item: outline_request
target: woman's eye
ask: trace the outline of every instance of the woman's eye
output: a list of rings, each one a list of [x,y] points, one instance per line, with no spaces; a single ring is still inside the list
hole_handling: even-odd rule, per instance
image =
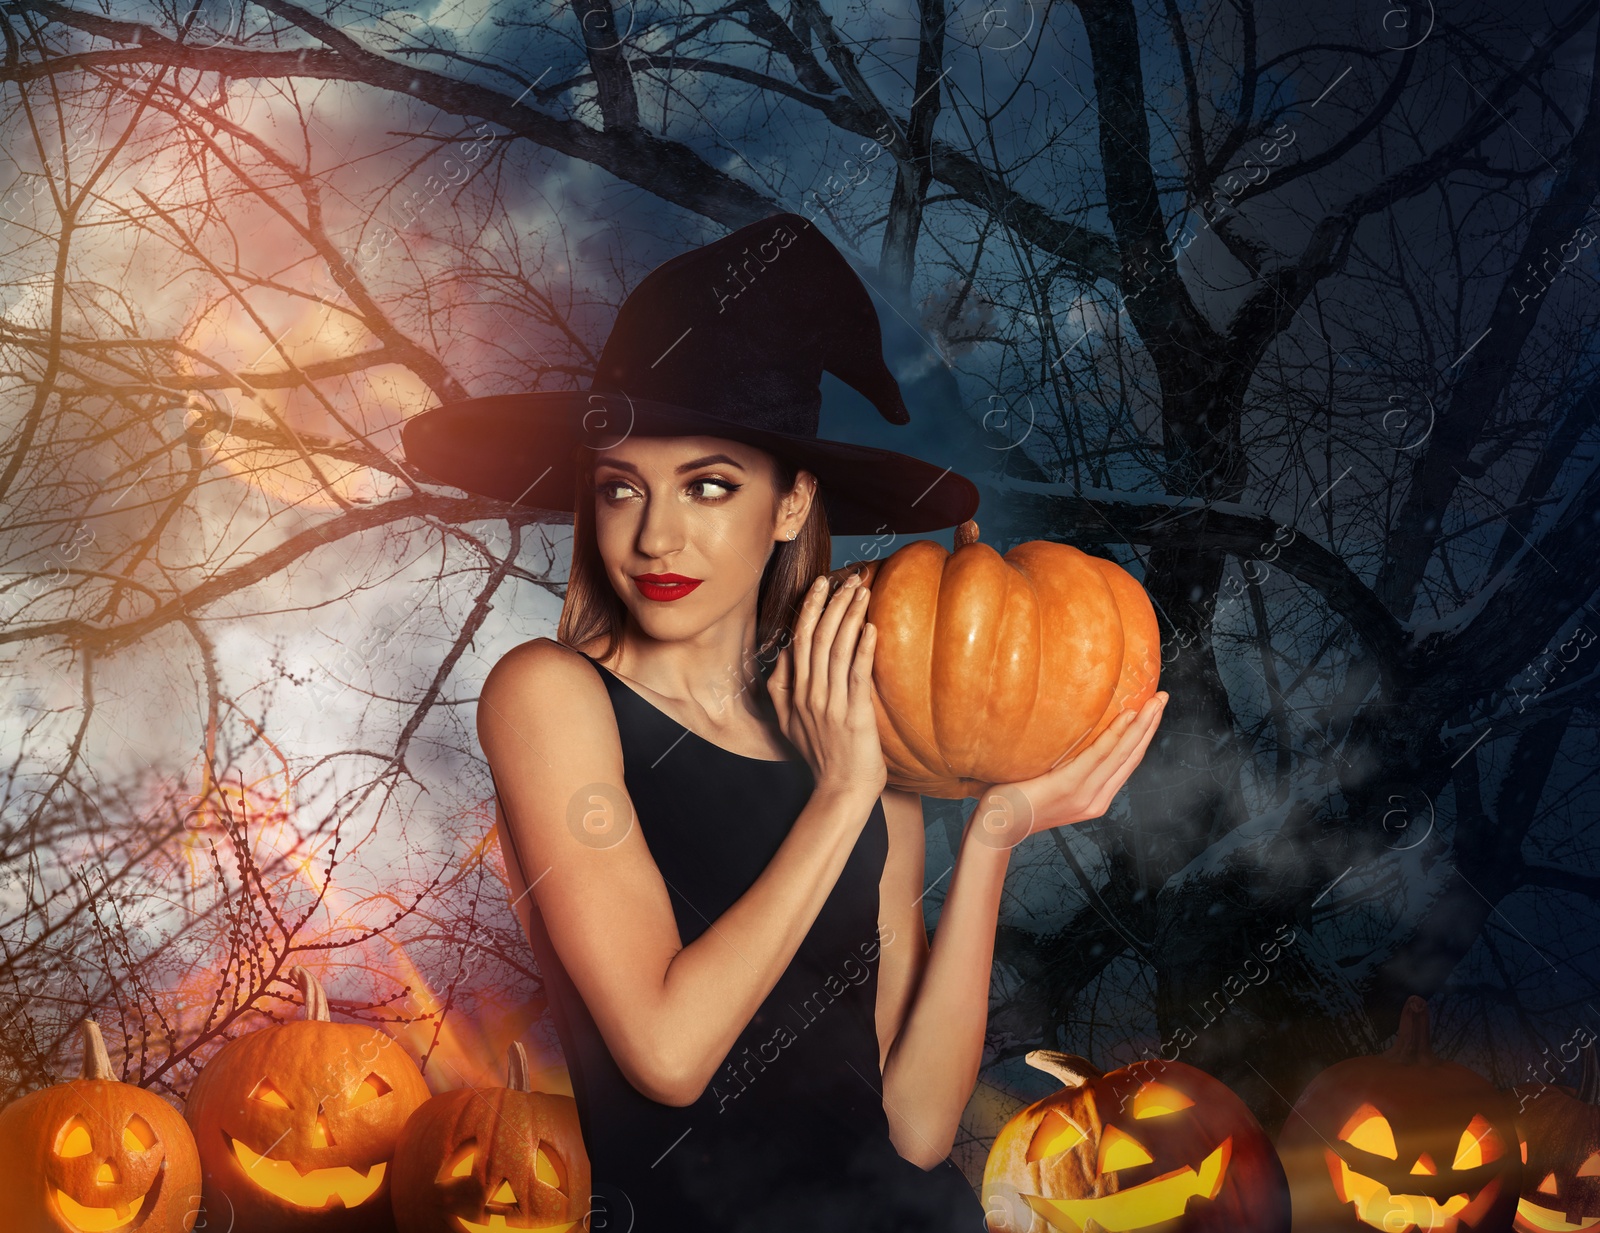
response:
[[[702,494],[712,499],[717,499],[736,491],[740,485],[714,477],[701,477],[690,482],[690,489],[703,485],[709,485],[723,491]]]
[[[741,485],[722,479],[708,476],[691,480],[686,487],[689,491],[702,499],[719,500],[737,490]],[[625,481],[614,479],[596,482],[595,491],[600,497],[610,500],[624,499],[633,492],[632,485]],[[696,491],[706,485],[711,491]]]

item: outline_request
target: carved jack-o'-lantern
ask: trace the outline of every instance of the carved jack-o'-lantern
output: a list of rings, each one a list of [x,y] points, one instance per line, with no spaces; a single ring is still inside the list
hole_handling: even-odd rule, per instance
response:
[[[427,1085],[415,1063],[390,1035],[370,1026],[330,1022],[324,991],[307,970],[296,966],[290,973],[302,984],[306,1019],[267,1027],[229,1041],[209,1060],[191,1090],[185,1112],[200,1149],[208,1211],[233,1211],[237,1230],[315,1230],[319,1233],[379,1233],[393,1228],[388,1171],[396,1139],[408,1116],[430,1096]]]
[[[1046,772],[1104,731],[1124,709],[1136,710],[1156,693],[1160,664],[1159,627],[1151,604],[1140,583],[1114,563],[1049,540],[1015,545],[1003,556],[979,541],[977,524],[969,520],[956,529],[953,553],[934,540],[913,540],[883,561],[854,562],[835,573],[860,572],[872,590],[867,615],[877,631],[873,676],[879,734],[891,786],[937,797],[981,796],[987,785],[1025,780]]]
[[[1517,1102],[1516,1124],[1521,1141],[1522,1185],[1514,1226],[1518,1233],[1561,1233],[1600,1228],[1600,1063],[1594,1042],[1586,1047],[1581,1081],[1576,1091],[1563,1086],[1531,1084],[1517,1087],[1512,1093]]]
[[[1024,1060],[1061,1078],[1065,1089],[1023,1108],[1007,1122],[995,1139],[985,1167],[982,1192],[990,1233],[1074,1233],[1098,1229],[1119,1233],[1285,1233],[1289,1218],[1287,1185],[1270,1140],[1244,1104],[1221,1082],[1187,1064],[1152,1059],[1104,1074],[1080,1057],[1036,1049]]]
[[[1516,1205],[1521,1172],[1511,1099],[1467,1066],[1439,1060],[1431,1052],[1426,1001],[1414,996],[1405,1003],[1395,1044],[1383,1054],[1340,1061],[1317,1076],[1300,1096],[1280,1136],[1279,1151],[1291,1185],[1296,1233],[1375,1228],[1392,1233],[1459,1233],[1509,1230]]]
[[[569,1096],[531,1091],[526,1049],[518,1042],[510,1050],[507,1087],[500,1089],[457,1089],[430,1098],[407,1121],[395,1151],[392,1199],[399,1233],[484,1233],[519,1230],[567,1233],[585,1228],[590,1201],[589,1164],[581,1136],[575,1101]]]
[[[81,1077],[27,1094],[0,1110],[0,1197],[7,1233],[101,1233],[110,1229],[131,1233],[190,1233],[200,1209],[200,1168],[192,1135],[180,1114],[158,1095],[116,1079],[98,1025],[87,1020],[82,1027],[84,1057]]]

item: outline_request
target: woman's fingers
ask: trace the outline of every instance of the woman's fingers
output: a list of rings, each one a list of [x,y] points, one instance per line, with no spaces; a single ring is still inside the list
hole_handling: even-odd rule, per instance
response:
[[[817,620],[810,647],[811,657],[809,687],[812,704],[820,713],[826,709],[831,682],[830,675],[831,658],[838,629],[856,585],[847,581],[830,597]]]
[[[792,667],[790,646],[785,646],[780,650],[766,684],[767,691],[782,730],[787,734],[792,703],[791,684]]]
[[[851,665],[849,676],[849,704],[851,708],[864,707],[872,722],[876,725],[876,714],[871,702],[872,679],[876,641],[876,626],[869,623],[864,623]]]
[[[1108,809],[1112,800],[1137,768],[1158,727],[1165,704],[1165,695],[1158,695],[1144,705],[1118,741],[1111,755],[1103,760],[1087,775],[1083,786],[1091,798],[1088,816],[1099,816]]]
[[[829,677],[829,706],[836,709],[841,716],[847,713],[850,701],[850,676],[859,647],[859,637],[867,607],[867,588],[859,582],[851,586],[852,595],[843,601],[844,609],[834,640],[830,656]]]
[[[808,590],[797,614],[794,635],[787,649],[791,656],[793,674],[790,683],[791,697],[805,697],[810,686],[811,647],[818,616],[822,610],[826,589],[826,577],[819,577]]]

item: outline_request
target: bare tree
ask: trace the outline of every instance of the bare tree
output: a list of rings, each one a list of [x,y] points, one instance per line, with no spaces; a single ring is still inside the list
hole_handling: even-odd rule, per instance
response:
[[[1600,93],[1593,0],[1519,8],[1374,4],[1322,15],[1293,5],[1145,3],[868,6],[758,0],[663,10],[599,0],[457,28],[356,5],[324,10],[267,0],[210,21],[206,5],[116,15],[48,0],[7,7],[4,80],[19,186],[7,198],[9,450],[1,477],[14,605],[0,641],[77,682],[86,725],[98,674],[159,647],[197,667],[200,746],[249,715],[270,733],[269,698],[364,697],[363,742],[314,763],[351,769],[350,818],[410,816],[424,758],[481,800],[484,783],[458,709],[511,605],[553,618],[564,541],[532,514],[440,491],[406,469],[395,443],[402,416],[441,398],[585,382],[611,310],[651,260],[788,207],[812,215],[860,259],[894,315],[924,330],[996,460],[980,517],[989,543],[1052,537],[1111,554],[1141,574],[1162,616],[1171,707],[1124,811],[1020,850],[997,957],[991,1078],[1026,1089],[1016,1058],[1041,1043],[1114,1060],[1179,1055],[1219,1074],[1274,1123],[1312,1070],[1386,1037],[1408,993],[1438,998],[1441,1043],[1509,1081],[1590,1011],[1588,933],[1600,877],[1584,823],[1592,808],[1596,478],[1592,204],[1600,188]],[[221,663],[219,631],[312,612],[344,649],[333,670],[284,659],[252,675]],[[24,835],[88,780],[81,740],[38,732],[66,752],[32,788]],[[321,615],[370,593],[407,597],[382,621],[342,624]],[[389,653],[401,621],[416,663]]]

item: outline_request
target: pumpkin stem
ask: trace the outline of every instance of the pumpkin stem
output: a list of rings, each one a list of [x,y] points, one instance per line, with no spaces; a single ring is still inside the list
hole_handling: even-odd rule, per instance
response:
[[[1075,1055],[1049,1050],[1032,1050],[1026,1054],[1024,1060],[1028,1065],[1054,1075],[1068,1088],[1079,1088],[1101,1077],[1102,1073],[1084,1058]]]
[[[1427,1001],[1413,994],[1406,1001],[1402,1009],[1395,1041],[1385,1055],[1402,1064],[1429,1064],[1435,1060],[1431,1047]]]
[[[521,1092],[532,1092],[529,1059],[525,1045],[520,1040],[512,1043],[508,1051],[508,1080],[506,1085],[509,1090]]]
[[[977,542],[979,535],[979,526],[974,520],[969,519],[958,525],[954,534],[955,547],[959,548]]]
[[[82,1025],[81,1033],[83,1049],[82,1078],[98,1080],[118,1080],[118,1076],[113,1072],[101,1030],[95,1021],[86,1019]]]
[[[317,979],[304,967],[296,965],[290,969],[290,976],[300,984],[304,1002],[306,1020],[328,1022],[331,1018],[326,994]]]
[[[1578,1090],[1578,1099],[1592,1105],[1600,1105],[1600,1056],[1597,1056],[1597,1045],[1592,1039],[1584,1051],[1584,1058],[1582,1074]]]

